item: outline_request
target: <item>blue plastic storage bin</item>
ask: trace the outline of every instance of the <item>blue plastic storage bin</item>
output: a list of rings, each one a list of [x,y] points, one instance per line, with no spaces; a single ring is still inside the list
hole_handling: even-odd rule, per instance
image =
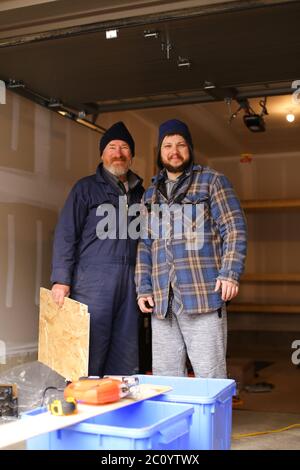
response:
[[[194,406],[195,413],[194,414],[191,428],[190,445],[190,449],[195,450],[226,450],[230,449],[231,443],[232,417],[232,397],[236,392],[236,385],[234,380],[226,379],[205,379],[197,378],[156,376],[146,375],[137,375],[141,384],[169,385],[172,389],[171,391],[152,399],[167,402],[172,402],[190,404]]]
[[[41,435],[27,440],[27,449],[34,450],[111,450],[117,449],[136,450],[154,449],[159,450],[184,450],[189,449],[190,427],[194,410],[192,406],[173,403],[169,403],[146,400],[92,418],[78,424],[67,427],[51,433]],[[39,408],[26,413],[26,415],[33,416],[43,412],[45,408]]]

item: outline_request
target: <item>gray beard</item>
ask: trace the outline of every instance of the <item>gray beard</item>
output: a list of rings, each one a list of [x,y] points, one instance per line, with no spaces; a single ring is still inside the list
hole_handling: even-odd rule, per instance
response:
[[[129,165],[127,168],[122,168],[114,167],[112,164],[111,166],[106,168],[107,170],[115,176],[118,177],[126,175],[129,169]]]

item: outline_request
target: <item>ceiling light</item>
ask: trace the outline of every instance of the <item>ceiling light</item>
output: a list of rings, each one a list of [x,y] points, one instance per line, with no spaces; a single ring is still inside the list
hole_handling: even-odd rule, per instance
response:
[[[178,67],[181,68],[189,68],[191,65],[191,63],[189,59],[185,58],[183,58],[179,56],[177,62]]]
[[[205,81],[204,84],[204,88],[205,90],[212,89],[216,88],[216,85],[211,82],[207,81]]]
[[[111,30],[106,30],[106,39],[114,39],[118,37],[118,31],[117,29],[113,29]]]
[[[264,132],[265,130],[265,124],[264,120],[262,116],[257,114],[245,114],[243,117],[244,122],[246,126],[250,131],[255,132]]]
[[[292,113],[288,113],[286,116],[286,120],[291,123],[294,122],[295,118],[295,115]]]
[[[144,33],[144,38],[149,39],[147,38],[152,38],[157,39],[159,36],[159,32],[157,31],[145,30]]]

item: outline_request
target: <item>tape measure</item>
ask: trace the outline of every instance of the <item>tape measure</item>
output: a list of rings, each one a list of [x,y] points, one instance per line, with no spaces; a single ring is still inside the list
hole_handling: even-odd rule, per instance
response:
[[[48,406],[48,408],[51,414],[57,416],[64,416],[73,414],[77,412],[77,402],[73,397],[69,397],[64,400],[61,400],[57,399],[52,401]]]

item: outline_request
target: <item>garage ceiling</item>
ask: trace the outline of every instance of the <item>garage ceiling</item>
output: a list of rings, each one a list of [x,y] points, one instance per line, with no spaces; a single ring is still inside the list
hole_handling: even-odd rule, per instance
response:
[[[94,16],[89,17],[90,24],[78,24],[67,29],[54,29],[56,24],[40,26],[40,33],[23,35],[15,17],[15,36],[13,36],[13,22],[5,37],[4,19],[13,12],[0,10],[0,79],[11,85],[13,80],[23,82],[24,86],[14,90],[47,106],[57,100],[74,111],[85,110],[88,115],[123,109],[133,109],[173,104],[218,101],[228,96],[239,97],[285,94],[292,91],[291,86],[293,81],[300,78],[300,40],[299,29],[300,1],[278,2],[261,1],[249,2],[223,2],[222,7],[210,9],[196,8],[182,9],[182,4],[191,2],[182,2],[172,2],[178,8],[173,11],[156,13],[155,7],[152,14],[94,23]],[[66,6],[68,2],[28,2],[39,3],[39,8],[45,7],[55,9],[59,4]],[[106,40],[105,30],[112,27],[118,27],[118,38]],[[158,32],[158,38],[145,38],[145,31]],[[22,27],[29,24],[29,18],[24,17],[25,6],[22,10]],[[212,82],[217,88],[205,90],[205,82]],[[190,66],[177,66],[180,60],[190,61]],[[165,4],[170,2],[134,2],[145,4]],[[74,12],[80,2],[73,1]],[[112,6],[121,2],[107,2]]]
[[[132,112],[145,122],[151,123],[156,130],[162,121],[173,118],[178,118],[188,123],[192,135],[195,148],[197,161],[202,162],[206,159],[214,158],[239,156],[244,153],[253,155],[254,159],[259,155],[289,155],[299,159],[300,108],[300,106],[293,103],[290,96],[268,97],[267,107],[269,115],[265,117],[266,133],[252,133],[245,126],[240,112],[230,125],[228,121],[229,116],[227,107],[224,102],[219,102],[185,105],[174,107],[155,108],[139,110]],[[292,124],[287,122],[286,115],[291,110],[295,116],[295,120]],[[258,99],[251,99],[251,106],[258,111],[259,107]],[[125,122],[128,118],[125,111],[120,116]],[[105,115],[99,118],[100,123],[105,123]],[[269,171],[274,171],[271,163]],[[237,109],[237,105],[233,105],[233,110]],[[300,196],[298,191],[294,197]]]

